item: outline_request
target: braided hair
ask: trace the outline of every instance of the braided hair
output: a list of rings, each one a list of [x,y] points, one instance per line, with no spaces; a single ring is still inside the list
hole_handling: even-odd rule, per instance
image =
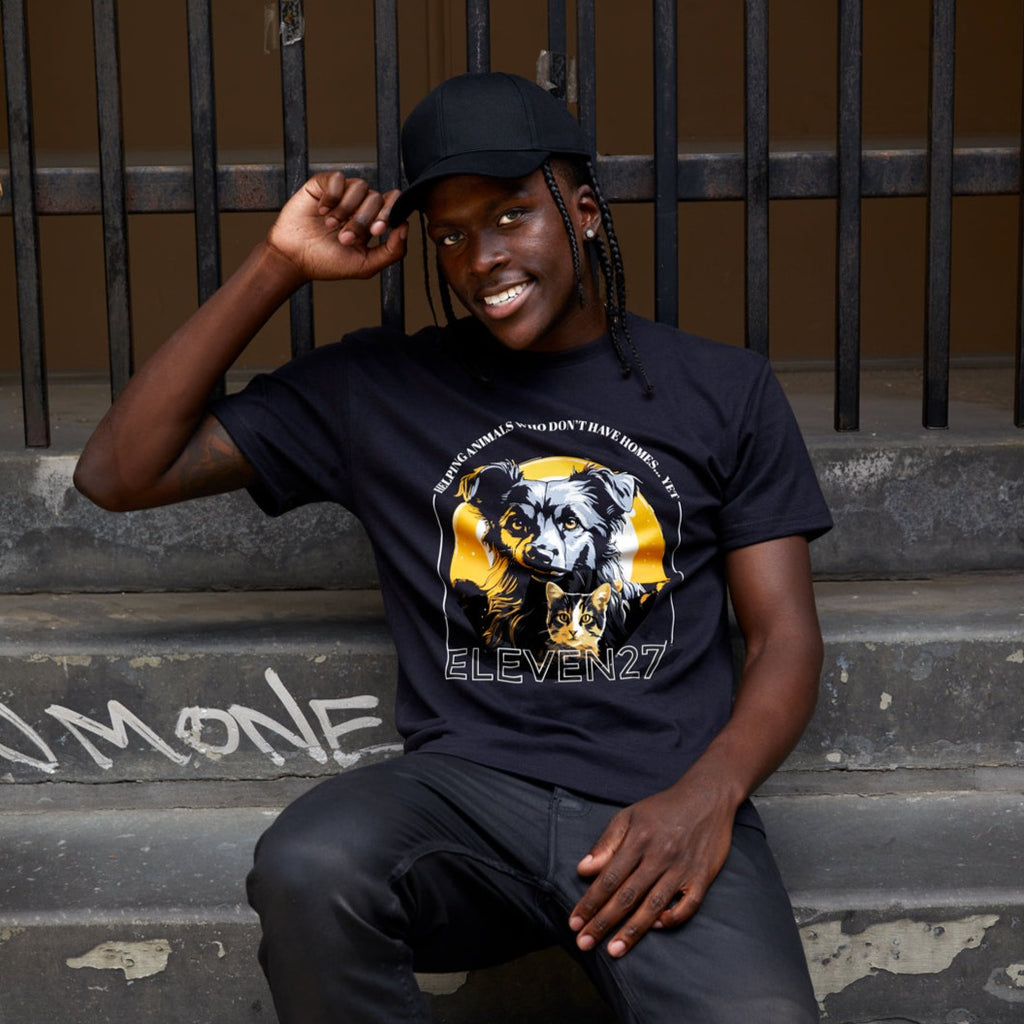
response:
[[[605,309],[610,337],[621,367],[623,377],[628,377],[635,366],[640,377],[645,395],[653,395],[653,387],[630,331],[628,323],[624,266],[610,208],[600,188],[591,158],[563,157],[559,159],[569,168],[576,186],[589,185],[598,205],[602,227],[607,243],[599,236],[588,240],[596,252],[605,287]],[[549,160],[545,160],[542,167],[546,183],[564,223],[569,242],[581,305],[584,301],[580,262],[575,231]]]
[[[575,186],[587,185],[592,191],[598,206],[604,239],[599,236],[587,240],[596,253],[604,285],[604,303],[609,335],[624,377],[629,377],[635,367],[638,373],[645,394],[651,396],[654,390],[629,328],[627,313],[625,275],[621,253],[609,206],[599,186],[593,162],[589,157],[560,156],[555,158],[568,169]],[[582,273],[582,258],[574,226],[549,158],[540,166],[544,179],[565,227],[580,306],[586,302]],[[440,266],[439,258],[435,256],[435,265],[444,315],[448,324],[452,324],[456,318],[449,288]],[[422,230],[424,274],[429,304],[436,324],[437,320],[431,295],[426,247],[426,229]],[[421,228],[425,224],[421,213]]]

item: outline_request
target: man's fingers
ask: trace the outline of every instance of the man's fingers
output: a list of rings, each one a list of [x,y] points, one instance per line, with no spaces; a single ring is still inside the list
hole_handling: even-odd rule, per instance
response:
[[[595,875],[604,870],[621,845],[628,831],[628,822],[620,812],[613,817],[602,834],[585,857],[577,865],[577,872],[585,877]]]
[[[394,205],[401,193],[401,189],[393,189],[383,194],[383,205],[378,216],[378,222],[374,224],[372,228],[376,229],[378,223],[381,225],[380,230],[373,230],[373,234],[383,234],[387,228],[391,212]]]
[[[618,958],[630,951],[648,931],[675,927],[683,923],[696,913],[702,903],[703,891],[698,885],[679,891],[668,885],[663,884],[654,887],[640,903],[638,908],[608,941],[606,949],[611,957]],[[608,904],[580,935],[577,942],[583,950],[594,948],[608,933],[612,932],[620,919],[615,913],[607,914]],[[619,908],[626,908],[634,903],[627,886],[615,895]]]
[[[579,933],[577,944],[584,950],[592,948],[601,941],[623,918],[632,913],[657,880],[657,876],[649,876],[636,870],[637,864],[629,862],[620,857],[615,857],[592,884],[577,905],[570,918],[570,927]],[[657,914],[651,913],[652,923]]]
[[[377,245],[357,250],[361,258],[358,268],[353,270],[348,276],[359,279],[369,279],[388,266],[399,261],[406,256],[408,232],[408,225],[403,224],[393,230]]]
[[[689,919],[699,910],[706,892],[706,888],[696,885],[690,885],[677,894],[678,899],[674,897],[667,908],[658,914],[655,927],[662,928],[671,928],[682,924]]]

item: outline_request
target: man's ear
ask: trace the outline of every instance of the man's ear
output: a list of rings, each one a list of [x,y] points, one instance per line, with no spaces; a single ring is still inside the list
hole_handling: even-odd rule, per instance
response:
[[[582,231],[588,228],[599,229],[601,220],[600,209],[592,187],[588,184],[582,184],[575,189],[572,196],[572,204]]]

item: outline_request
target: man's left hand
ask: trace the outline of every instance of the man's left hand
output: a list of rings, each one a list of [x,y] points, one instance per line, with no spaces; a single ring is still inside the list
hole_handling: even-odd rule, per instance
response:
[[[580,875],[596,878],[570,915],[570,927],[578,932],[577,945],[584,950],[593,949],[616,929],[606,948],[613,958],[626,954],[649,930],[676,926],[691,917],[698,909],[708,889],[724,863],[730,848],[735,806],[688,774],[672,787],[617,812],[578,869]]]

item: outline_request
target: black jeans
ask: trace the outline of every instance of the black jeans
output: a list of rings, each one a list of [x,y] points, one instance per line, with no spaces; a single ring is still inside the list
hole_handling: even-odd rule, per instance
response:
[[[566,920],[587,885],[575,868],[617,807],[443,755],[418,753],[348,772],[319,785],[287,808],[260,840],[248,885],[250,901],[259,914],[264,932],[260,953],[281,1024],[374,1024],[431,1020],[413,971],[462,971],[498,963],[558,943],[577,959],[622,1021],[641,1024],[811,1024],[819,1018],[791,909],[763,835],[755,828],[736,826],[731,854],[696,916],[679,928],[648,933],[628,955],[615,961],[602,951],[580,954]]]

